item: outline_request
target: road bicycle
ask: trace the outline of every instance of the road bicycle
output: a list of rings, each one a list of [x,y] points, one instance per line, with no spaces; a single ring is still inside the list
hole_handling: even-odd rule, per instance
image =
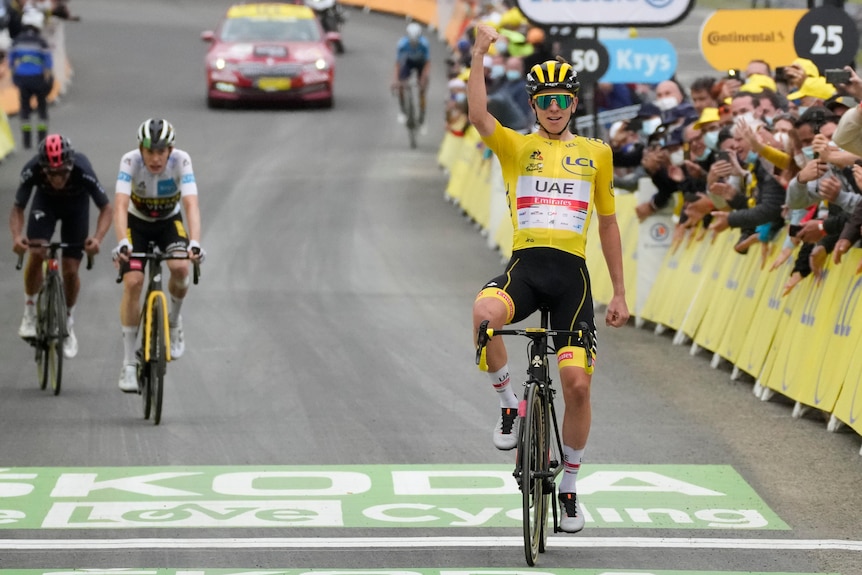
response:
[[[171,259],[189,259],[188,251],[163,253],[156,247],[154,242],[149,242],[146,252],[126,252],[130,259],[140,259],[145,261],[148,284],[141,315],[139,332],[141,335],[140,346],[136,353],[138,361],[138,394],[142,396],[144,419],[149,419],[152,413],[154,425],[160,425],[164,392],[164,379],[170,357],[170,336],[168,316],[168,297],[162,286],[162,262]],[[193,282],[197,285],[200,275],[199,262],[193,262]],[[117,283],[122,282],[122,272],[117,279]]]
[[[67,308],[58,252],[64,249],[80,249],[83,245],[61,242],[45,242],[41,243],[30,243],[28,247],[47,249],[49,254],[43,263],[43,280],[36,302],[36,337],[26,339],[34,349],[38,381],[41,389],[46,390],[49,380],[54,396],[61,392],[63,359],[63,342],[68,335],[67,320]],[[16,270],[23,269],[24,254],[19,254]],[[92,257],[88,253],[87,270],[92,268]]]
[[[550,330],[550,315],[547,309],[541,308],[540,327],[495,330],[488,327],[488,321],[483,321],[478,328],[476,362],[482,371],[487,371],[486,346],[495,335],[517,335],[529,338],[527,379],[524,383],[523,397],[519,405],[520,426],[516,448],[516,461],[513,473],[522,495],[523,536],[526,561],[531,566],[535,565],[539,554],[546,550],[549,505],[553,512],[553,533],[560,532],[556,500],[556,477],[563,471],[563,447],[554,404],[555,391],[549,369],[548,353],[556,353],[553,344],[553,336],[576,336],[586,350],[585,370],[591,375],[594,368],[594,360],[590,350],[594,349],[594,335],[585,322],[580,323],[577,331]]]
[[[420,105],[417,99],[418,97],[419,89],[417,81],[411,78],[401,83],[401,89],[402,95],[400,101],[401,109],[406,118],[405,123],[411,149],[416,149],[418,145],[417,137],[421,126],[419,121]]]

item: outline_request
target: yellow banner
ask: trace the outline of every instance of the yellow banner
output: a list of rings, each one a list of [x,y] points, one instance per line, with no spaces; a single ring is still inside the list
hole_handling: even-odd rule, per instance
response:
[[[782,9],[758,9],[754,10],[717,10],[704,23],[701,30],[700,47],[706,61],[717,70],[744,69],[753,58],[764,60],[773,67],[789,65],[797,56],[794,44],[794,31],[800,20],[807,10]]]

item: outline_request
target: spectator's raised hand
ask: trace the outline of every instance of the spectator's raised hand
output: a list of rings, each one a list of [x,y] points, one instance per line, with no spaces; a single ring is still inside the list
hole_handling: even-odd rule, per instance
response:
[[[839,239],[835,246],[833,250],[833,262],[840,265],[843,255],[847,253],[852,245],[849,239]]]
[[[784,247],[780,252],[770,267],[770,271],[773,271],[783,266],[793,253],[794,249],[793,247]]]
[[[823,238],[826,234],[821,228],[822,220],[810,220],[803,224],[800,230],[795,237],[806,243],[814,243]]]
[[[805,183],[816,180],[823,176],[828,169],[828,165],[823,161],[819,159],[808,161],[806,164],[797,175],[797,179],[799,183]]]
[[[825,200],[832,202],[836,200],[843,187],[841,181],[833,175],[821,178],[818,182],[817,187],[818,194]]]
[[[711,211],[712,219],[710,223],[709,229],[716,233],[723,231],[729,227],[728,217],[729,213],[724,211]]]
[[[849,94],[858,100],[862,100],[862,79],[851,66],[845,66],[843,69],[850,72],[850,79],[848,83],[842,85],[847,92]]]
[[[816,156],[820,161],[829,162],[832,160],[831,152],[837,152],[838,148],[830,146],[830,139],[825,136],[825,135],[818,133],[814,138],[812,142],[812,150],[818,155]]]
[[[809,261],[812,272],[819,281],[823,276],[823,271],[828,258],[828,254],[825,247],[822,245],[817,245],[812,250],[809,256]]]
[[[793,272],[784,285],[783,296],[787,296],[803,279],[803,278],[800,272]]]
[[[687,203],[684,209],[687,218],[685,226],[693,227],[703,219],[708,214],[715,210],[715,206],[710,198],[705,194],[699,193],[697,200]]]

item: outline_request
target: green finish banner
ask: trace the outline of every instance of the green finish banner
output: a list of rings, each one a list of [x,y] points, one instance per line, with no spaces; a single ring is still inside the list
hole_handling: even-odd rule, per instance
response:
[[[0,468],[0,529],[235,528],[288,527],[345,527],[362,528],[519,527],[521,520],[521,499],[510,465],[404,465],[350,466],[224,466],[92,468]],[[732,467],[719,465],[592,465],[582,468],[577,487],[588,528],[633,528],[737,531],[789,529]]]

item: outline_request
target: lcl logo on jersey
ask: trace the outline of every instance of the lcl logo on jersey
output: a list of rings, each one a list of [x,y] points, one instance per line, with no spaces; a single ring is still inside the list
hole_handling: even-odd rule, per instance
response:
[[[570,156],[563,157],[562,166],[568,172],[577,175],[587,175],[586,171],[589,170],[595,171],[595,166],[592,159],[586,157],[574,158]]]

